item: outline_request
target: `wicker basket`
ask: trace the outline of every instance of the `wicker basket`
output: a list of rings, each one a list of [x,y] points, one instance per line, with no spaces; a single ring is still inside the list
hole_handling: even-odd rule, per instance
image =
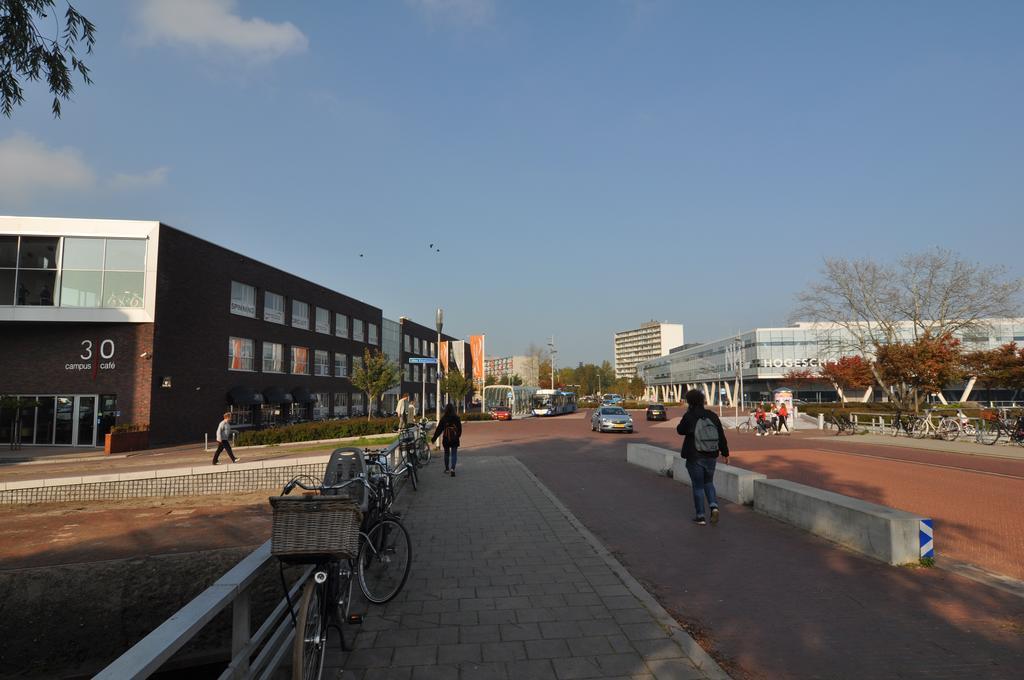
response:
[[[980,416],[981,419],[987,421],[994,422],[998,420],[998,412],[994,410],[986,409],[981,411]]]
[[[272,544],[272,555],[290,562],[315,562],[331,558],[353,559],[359,550],[359,532],[362,516],[359,506],[347,497],[315,496],[278,496],[269,498],[273,509]]]

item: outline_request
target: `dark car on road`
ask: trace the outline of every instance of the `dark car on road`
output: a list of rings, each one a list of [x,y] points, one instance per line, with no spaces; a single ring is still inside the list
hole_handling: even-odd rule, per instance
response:
[[[667,412],[666,407],[662,404],[649,404],[646,409],[646,420],[649,421],[659,420],[663,421],[667,420]]]

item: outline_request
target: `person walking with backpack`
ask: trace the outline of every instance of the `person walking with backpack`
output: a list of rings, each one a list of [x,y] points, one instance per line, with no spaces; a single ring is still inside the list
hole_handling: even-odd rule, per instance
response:
[[[708,503],[712,525],[718,523],[719,511],[715,487],[713,481],[717,458],[720,453],[727,462],[730,455],[726,438],[719,416],[714,412],[705,408],[705,395],[698,390],[689,390],[685,396],[688,408],[677,427],[677,433],[684,436],[681,454],[686,461],[686,468],[690,477],[696,514],[692,521],[699,525],[707,525],[704,507],[705,496]]]
[[[462,432],[462,423],[456,412],[454,404],[450,402],[445,408],[444,412],[436,428],[431,440],[432,444],[441,436],[444,450],[444,471],[454,478],[457,462],[457,453]]]

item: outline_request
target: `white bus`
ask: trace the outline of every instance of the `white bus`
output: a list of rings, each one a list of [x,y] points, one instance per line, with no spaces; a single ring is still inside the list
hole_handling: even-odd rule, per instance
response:
[[[547,389],[540,389],[533,396],[533,407],[532,412],[534,416],[551,416],[572,413],[576,412],[576,393]]]

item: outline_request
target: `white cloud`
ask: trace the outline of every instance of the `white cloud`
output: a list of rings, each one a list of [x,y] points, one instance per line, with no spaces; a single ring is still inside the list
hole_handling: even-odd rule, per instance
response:
[[[226,50],[255,60],[271,60],[289,53],[306,51],[309,39],[291,22],[272,23],[260,18],[244,19],[235,12],[236,0],[145,0],[140,5],[139,15],[144,41],[197,48]]]
[[[119,191],[143,190],[165,184],[169,171],[169,167],[161,166],[140,174],[117,173],[105,180],[98,180],[98,174],[84,158],[80,150],[71,147],[51,148],[32,136],[22,133],[17,133],[5,138],[0,138],[0,213],[7,203],[18,206],[29,205],[34,199],[68,193],[93,191],[98,188]]]
[[[429,17],[467,26],[480,26],[490,23],[495,13],[495,0],[407,0],[408,4],[418,9]]]
[[[72,148],[51,149],[32,137],[24,134],[16,134],[5,139],[0,139],[0,199],[14,203],[24,203],[41,193],[80,190],[88,189],[95,185],[96,178],[95,172],[83,159],[79,151]]]
[[[169,168],[165,166],[161,166],[144,173],[136,174],[117,173],[109,180],[108,185],[115,190],[128,190],[143,189],[163,185],[167,178]]]

